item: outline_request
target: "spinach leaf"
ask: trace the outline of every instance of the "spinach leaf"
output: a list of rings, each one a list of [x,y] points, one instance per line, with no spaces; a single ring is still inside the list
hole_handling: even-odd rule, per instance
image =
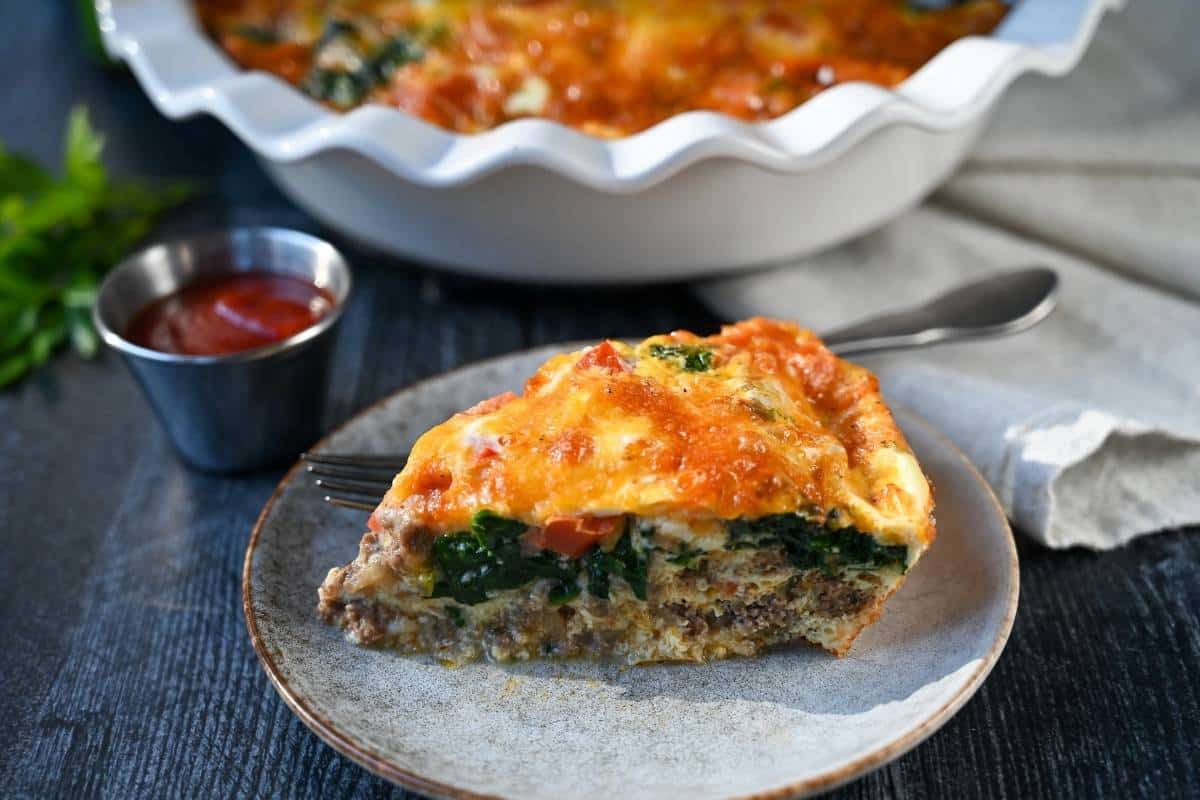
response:
[[[321,64],[321,53],[328,48],[336,48],[347,65],[336,67],[313,66],[300,87],[311,96],[343,109],[358,105],[374,87],[386,83],[391,77],[394,71],[404,65],[425,58],[425,49],[416,37],[405,34],[397,35],[372,50],[363,40],[353,23],[342,20],[333,20],[328,23],[314,49],[317,63]],[[345,54],[353,54],[353,59],[345,59]]]
[[[609,556],[597,547],[582,558],[587,577],[587,585],[588,591],[592,596],[602,599],[607,599],[609,595],[610,585],[609,575],[610,571]]]
[[[347,40],[352,41],[358,38],[358,28],[348,20],[334,18],[327,20],[315,47],[318,50],[338,40]]]
[[[348,109],[359,104],[375,84],[375,76],[356,25],[346,20],[332,19],[327,21],[322,33],[313,50],[314,64],[300,87],[312,97],[343,109]]]
[[[581,591],[577,581],[574,580],[568,583],[561,583],[551,587],[548,593],[548,601],[551,606],[559,606],[567,603],[580,595]]]
[[[302,86],[305,92],[316,99],[328,102],[340,108],[350,108],[360,103],[372,86],[373,81],[365,70],[349,71],[314,67],[307,76]]]
[[[907,548],[902,545],[882,545],[871,536],[851,527],[834,529],[795,514],[781,514],[750,520],[734,520],[728,527],[730,549],[783,547],[793,565],[800,569],[820,569],[827,573],[850,569],[878,570],[892,568],[907,569]]]
[[[708,371],[712,365],[713,354],[711,350],[702,347],[686,345],[673,345],[653,344],[648,348],[652,357],[675,363],[679,368],[692,372],[701,372]]]
[[[665,560],[670,563],[679,565],[690,568],[694,565],[698,558],[704,555],[705,551],[701,549],[693,548],[686,544],[680,544],[679,548],[672,554],[665,556]]]
[[[527,530],[527,526],[516,520],[506,518],[486,509],[478,512],[473,516],[471,524],[471,532],[482,542],[497,542],[516,538],[520,536]]]
[[[519,539],[526,529],[524,524],[485,510],[475,513],[469,530],[440,536],[434,540],[433,557],[439,576],[434,582],[432,597],[450,597],[468,606],[487,601],[490,592],[517,588],[540,578],[554,579],[565,586],[574,581],[578,571],[577,563],[547,551],[531,556],[523,556]]]
[[[420,61],[425,55],[424,49],[412,38],[406,35],[399,35],[386,42],[373,53],[371,60],[371,68],[376,81],[380,83],[388,81],[395,70],[409,63]]]
[[[612,575],[626,580],[637,599],[647,600],[648,554],[652,548],[644,543],[642,547],[635,546],[631,532],[627,529],[611,552],[605,552],[597,546],[586,555],[583,560],[588,580],[588,592],[597,598],[605,599],[609,597]]]

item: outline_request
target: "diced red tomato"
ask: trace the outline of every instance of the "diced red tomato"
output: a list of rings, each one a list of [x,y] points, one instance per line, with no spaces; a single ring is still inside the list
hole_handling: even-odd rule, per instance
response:
[[[595,545],[620,531],[623,523],[623,516],[611,517],[554,517],[548,520],[543,527],[535,529],[526,535],[528,544],[540,549],[549,550],[570,558],[579,558]]]
[[[382,530],[382,524],[378,519],[374,512],[368,517],[367,526],[370,531],[378,532],[378,531]]]
[[[585,352],[576,365],[576,369],[582,370],[595,368],[612,374],[627,373],[632,371],[632,366],[623,359],[611,342],[607,340]]]
[[[470,416],[481,416],[492,412],[517,399],[517,396],[511,392],[505,392],[505,393],[483,400],[462,412],[463,415]]]
[[[311,46],[297,43],[285,42],[274,44],[264,44],[236,35],[226,35],[221,38],[221,44],[236,62],[246,68],[267,71],[277,74],[294,84],[300,82],[307,72],[311,63]]]

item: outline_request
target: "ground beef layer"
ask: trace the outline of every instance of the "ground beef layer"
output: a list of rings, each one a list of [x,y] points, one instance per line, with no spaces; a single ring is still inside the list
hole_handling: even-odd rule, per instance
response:
[[[609,599],[600,601],[584,592],[569,603],[556,606],[548,601],[549,582],[540,581],[472,606],[415,594],[359,594],[347,591],[335,571],[321,588],[319,612],[326,621],[339,625],[354,642],[415,653],[432,653],[454,664],[475,659],[516,660],[543,657],[611,658],[630,663],[662,661],[703,661],[737,655],[752,655],[774,645],[806,641],[843,655],[862,628],[871,623],[904,576],[897,570],[827,574],[819,570],[797,571],[779,549],[714,551],[686,566],[669,563],[660,553],[650,560],[648,600],[640,600],[624,585],[615,581]]]

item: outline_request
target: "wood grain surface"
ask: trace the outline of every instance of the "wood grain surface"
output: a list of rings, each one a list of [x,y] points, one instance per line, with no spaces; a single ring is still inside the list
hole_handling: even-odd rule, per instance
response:
[[[134,384],[113,355],[89,363],[66,355],[0,400],[0,797],[406,797],[326,747],[290,713],[268,684],[248,642],[240,608],[240,566],[251,525],[282,471],[221,478],[189,471],[177,462]],[[1162,533],[1115,553],[1052,552],[1022,540],[1021,606],[1007,651],[984,688],[943,730],[893,764],[834,793],[835,798],[1200,797],[1200,530]],[[550,291],[444,277],[348,248],[358,286],[343,331],[328,423],[334,423],[389,392],[451,367],[512,350],[557,341],[687,327],[706,332],[718,324],[680,285],[633,291]],[[159,237],[233,224],[269,223],[322,232],[273,188],[247,150],[211,119],[175,124],[160,117],[128,75],[88,61],[68,3],[0,1],[0,50],[10,68],[0,73],[0,140],[45,159],[57,158],[62,121],[71,104],[86,101],[109,140],[108,161],[128,175],[193,175],[207,182],[208,194],[169,220]]]

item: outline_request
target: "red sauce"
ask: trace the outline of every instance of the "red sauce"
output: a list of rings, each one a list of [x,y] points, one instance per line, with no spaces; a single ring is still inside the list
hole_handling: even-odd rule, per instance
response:
[[[222,355],[255,348],[284,340],[314,324],[333,308],[334,298],[325,290],[303,279],[264,272],[248,272],[221,276],[196,282],[144,307],[136,314],[126,330],[126,338],[137,345],[158,351],[186,355]]]

